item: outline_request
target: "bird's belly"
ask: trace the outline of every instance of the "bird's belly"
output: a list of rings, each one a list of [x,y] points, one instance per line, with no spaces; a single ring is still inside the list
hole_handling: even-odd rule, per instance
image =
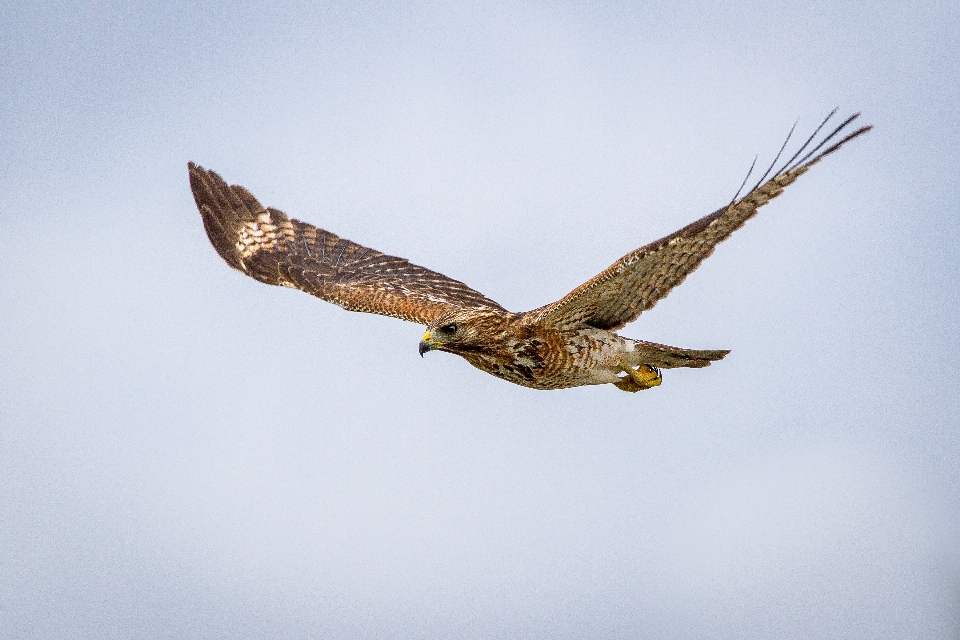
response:
[[[574,334],[559,335],[553,340],[527,341],[497,358],[476,360],[468,358],[473,365],[497,377],[516,384],[535,389],[556,389],[616,382],[620,372],[619,363],[625,347],[623,338],[607,332],[585,331]]]

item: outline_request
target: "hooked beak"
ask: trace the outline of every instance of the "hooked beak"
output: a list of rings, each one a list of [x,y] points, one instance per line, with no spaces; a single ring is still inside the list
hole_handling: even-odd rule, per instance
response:
[[[433,349],[435,344],[432,341],[430,332],[426,332],[420,342],[418,348],[419,354],[423,357],[425,353]]]

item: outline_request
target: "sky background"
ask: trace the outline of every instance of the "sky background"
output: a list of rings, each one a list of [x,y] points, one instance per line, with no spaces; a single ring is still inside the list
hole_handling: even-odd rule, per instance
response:
[[[656,7],[639,3],[11,2],[0,6],[0,629],[4,638],[960,638],[960,118],[960,7],[957,3],[707,2]],[[733,350],[708,370],[666,370],[662,387],[631,395],[609,385],[543,393],[504,383],[447,354],[416,355],[422,327],[388,318],[350,313],[298,292],[260,284],[228,268],[207,241],[188,187],[186,162],[198,161],[294,217],[453,276],[517,312],[553,301],[628,252],[727,203],[756,154],[769,162],[795,120],[806,134],[834,107],[862,113],[875,130],[814,168],[724,245],[681,287],[622,334],[685,347]]]

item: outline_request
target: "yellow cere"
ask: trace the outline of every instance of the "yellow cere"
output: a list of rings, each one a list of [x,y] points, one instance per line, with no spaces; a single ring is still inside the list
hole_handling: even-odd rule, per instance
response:
[[[426,332],[422,338],[423,343],[424,342],[429,342],[431,339],[431,334],[428,330],[428,332]]]

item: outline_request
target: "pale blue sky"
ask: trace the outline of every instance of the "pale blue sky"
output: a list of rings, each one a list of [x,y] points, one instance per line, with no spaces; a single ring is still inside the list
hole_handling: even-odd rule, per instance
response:
[[[24,2],[0,5],[0,223],[0,635],[11,638],[244,637],[427,638],[943,638],[960,636],[960,321],[960,127],[960,9],[956,4],[702,3],[667,9],[612,3],[421,4]],[[769,161],[796,118],[806,133],[833,107],[862,113],[875,130],[817,166],[719,249],[685,284],[623,334],[691,348],[729,348],[732,355],[706,370],[668,370],[662,387],[634,395],[606,386],[540,393],[501,382],[446,354],[416,355],[421,326],[347,312],[298,292],[266,287],[229,269],[209,246],[189,191],[185,164],[191,159],[250,189],[260,200],[346,237],[449,274],[518,312],[555,300],[624,253],[706,214],[730,199],[755,154]]]

